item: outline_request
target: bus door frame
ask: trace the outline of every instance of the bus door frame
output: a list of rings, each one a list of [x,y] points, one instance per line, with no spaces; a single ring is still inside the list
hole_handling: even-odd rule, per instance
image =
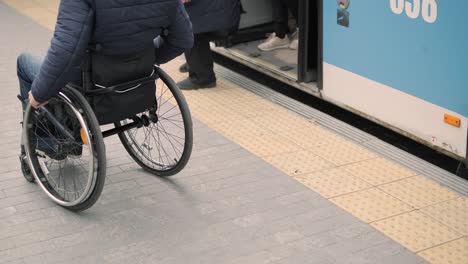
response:
[[[467,140],[466,145],[465,160],[465,170],[468,171],[468,127],[467,130]]]
[[[323,7],[323,0],[299,0],[299,22],[298,20],[299,32],[298,65],[298,82],[307,82],[316,81],[318,89],[322,89],[323,85],[323,70],[322,66],[323,50],[323,21],[322,17]],[[315,25],[314,27],[310,27],[310,25]]]

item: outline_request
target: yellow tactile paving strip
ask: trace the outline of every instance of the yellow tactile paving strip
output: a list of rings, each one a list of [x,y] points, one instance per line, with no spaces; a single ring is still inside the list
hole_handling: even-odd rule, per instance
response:
[[[395,163],[390,161],[383,158],[370,159],[372,160],[352,164],[344,167],[344,169],[348,171],[354,175],[375,186],[391,182],[409,177],[415,175],[415,172],[412,171],[400,166]]]
[[[447,201],[432,205],[421,209],[422,212],[427,215],[432,217],[440,222],[441,222],[458,232],[465,235],[468,235],[468,199],[461,197],[460,198]]]
[[[405,214],[402,214],[379,221],[372,223],[371,225],[394,239],[414,252],[418,252],[462,237],[462,235],[446,226],[441,224],[434,219],[417,211],[413,211]]]
[[[388,193],[396,197],[412,206],[416,208],[423,208],[434,204],[452,199],[457,198],[457,195],[445,188],[444,188],[428,179],[421,176],[415,176],[390,183],[379,186],[379,188]]]
[[[333,142],[332,144],[328,144],[320,145],[316,147],[310,149],[311,152],[329,161],[338,166],[350,164],[367,160],[378,157],[375,154],[356,144],[348,141],[341,142]]]
[[[191,109],[193,116],[310,188],[362,220],[370,224],[407,248],[415,252],[432,263],[467,263],[468,255],[468,198],[460,196],[441,186],[391,161],[385,159],[350,141],[323,128],[296,114],[286,110],[227,81],[222,79],[218,81],[218,88],[184,92]],[[2,0],[6,3],[45,27],[53,30],[59,0]],[[186,77],[177,70],[182,61],[178,59],[164,67],[177,82]]]
[[[400,200],[376,188],[368,189],[337,197],[330,199],[336,204],[341,207],[346,209],[354,215],[357,216],[364,221],[369,223],[414,210],[413,208]]]
[[[310,152],[306,150],[300,150],[300,151],[269,156],[263,157],[269,163],[291,176],[295,176],[308,173],[334,168],[335,166],[331,163]]]
[[[337,169],[324,170],[313,173],[307,174],[301,174],[295,177],[298,181],[322,195],[323,197],[328,198],[336,197],[341,195],[358,191],[372,187],[371,185],[360,179],[352,175],[348,172],[340,168],[335,168]]]
[[[468,239],[466,236],[465,238],[461,238],[427,250],[421,252],[418,254],[430,262],[436,264],[466,264],[468,261]]]

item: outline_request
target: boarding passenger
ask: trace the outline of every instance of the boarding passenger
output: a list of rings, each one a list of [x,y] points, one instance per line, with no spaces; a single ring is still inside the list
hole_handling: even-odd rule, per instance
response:
[[[289,22],[289,10],[298,22],[298,0],[272,0],[272,6],[275,32],[271,33],[269,37],[263,43],[258,46],[259,49],[263,51],[270,51],[284,48],[288,48],[296,50],[298,47],[298,29],[291,35],[291,39],[288,35],[289,31],[288,20]]]
[[[180,67],[180,71],[189,73],[188,78],[178,83],[180,89],[186,90],[216,87],[216,78],[213,69],[214,65],[210,47],[210,41],[216,40],[221,38],[225,38],[237,30],[239,25],[241,10],[240,0],[182,0],[184,3],[193,25],[194,37],[194,45],[192,49],[185,52],[186,63]]]

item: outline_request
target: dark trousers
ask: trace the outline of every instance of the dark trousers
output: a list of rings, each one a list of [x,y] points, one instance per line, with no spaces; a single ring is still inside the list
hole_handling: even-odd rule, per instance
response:
[[[288,27],[289,13],[288,11],[289,9],[297,21],[298,17],[298,0],[273,0],[272,3],[273,12],[273,16],[275,27],[275,32],[278,37],[283,38],[289,31]]]
[[[192,82],[199,84],[205,84],[210,83],[216,81],[215,72],[214,74],[213,68],[214,64],[209,42],[214,39],[211,33],[207,33],[194,34],[194,44],[193,48],[185,52],[185,56],[189,69],[189,77]]]

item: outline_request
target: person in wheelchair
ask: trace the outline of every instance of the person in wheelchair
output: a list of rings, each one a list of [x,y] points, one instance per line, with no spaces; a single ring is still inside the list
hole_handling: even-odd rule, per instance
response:
[[[82,66],[87,63],[88,53],[92,51],[98,54],[93,62],[93,67],[100,68],[101,74],[93,77],[96,84],[109,86],[114,84],[132,80],[150,75],[154,64],[163,64],[178,56],[193,46],[193,35],[191,23],[183,5],[180,0],[134,0],[130,1],[108,0],[61,0],[54,34],[47,54],[44,59],[25,53],[18,56],[17,63],[17,73],[19,80],[21,100],[29,103],[33,108],[39,108],[50,103],[47,110],[56,116],[62,116],[61,122],[65,122],[66,115],[59,115],[61,110],[59,106],[53,104],[53,98],[69,83],[82,84]],[[51,158],[58,160],[63,159],[68,155],[81,155],[81,149],[80,144],[70,147],[67,152],[57,155],[58,141],[54,139],[55,135],[48,135],[43,128],[38,129],[36,143],[38,149]],[[80,138],[79,130],[74,122],[71,121],[66,125],[78,142]],[[21,155],[22,159],[25,154],[22,145]],[[27,104],[23,103],[23,111]]]

